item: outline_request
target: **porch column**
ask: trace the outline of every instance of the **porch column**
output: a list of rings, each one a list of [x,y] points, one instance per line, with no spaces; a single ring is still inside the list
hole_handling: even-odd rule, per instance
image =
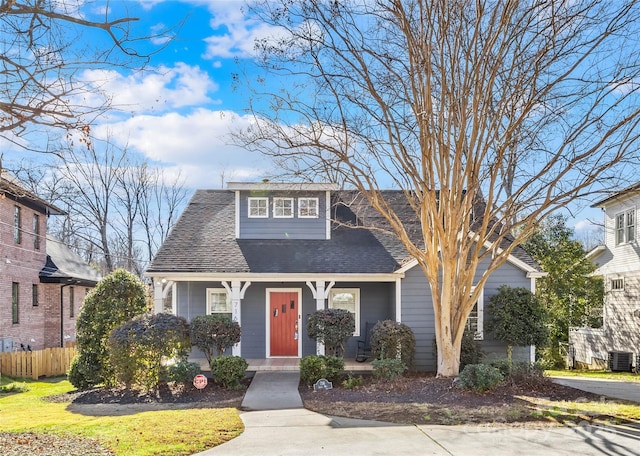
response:
[[[326,286],[325,281],[316,281],[315,285],[311,282],[307,280],[306,284],[312,292],[313,296],[316,301],[316,310],[325,310],[325,303],[328,297],[330,291],[335,284],[335,281],[330,282],[328,286]],[[325,355],[325,346],[321,342],[317,342],[316,351],[318,355]]]
[[[174,283],[173,281],[168,281],[165,279],[158,279],[154,278],[154,314],[162,313],[164,310],[164,301],[169,291],[172,287]]]
[[[221,282],[227,293],[231,297],[232,311],[232,320],[237,322],[242,327],[241,318],[241,302],[244,298],[245,292],[252,282],[248,281],[243,283],[239,280],[232,280],[230,286],[228,282]],[[237,356],[241,356],[241,342],[239,342],[232,347],[232,355]]]

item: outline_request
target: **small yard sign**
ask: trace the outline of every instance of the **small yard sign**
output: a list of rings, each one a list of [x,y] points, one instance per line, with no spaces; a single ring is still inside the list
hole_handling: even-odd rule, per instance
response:
[[[201,389],[205,388],[208,382],[206,376],[201,374],[199,374],[194,377],[193,383],[196,388],[201,390]]]
[[[333,388],[332,383],[333,382],[330,382],[326,379],[322,378],[317,381],[314,385],[314,391],[323,390],[328,390]]]

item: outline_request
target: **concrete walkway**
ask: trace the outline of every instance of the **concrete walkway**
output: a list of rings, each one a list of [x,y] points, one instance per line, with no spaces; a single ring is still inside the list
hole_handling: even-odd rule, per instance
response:
[[[483,455],[510,456],[514,454],[549,456],[547,455],[638,455],[640,446],[640,426],[595,426],[585,422],[580,425],[553,427],[537,423],[528,423],[518,426],[480,425],[446,426],[415,426],[324,416],[304,409],[297,388],[299,376],[297,372],[258,372],[246,394],[242,407],[241,416],[245,426],[243,434],[227,443],[198,454],[198,456],[315,455],[421,455]]]
[[[553,377],[553,381],[556,383],[603,396],[625,400],[640,403],[640,382],[623,381],[591,378],[575,377]],[[640,454],[640,447],[638,451]]]

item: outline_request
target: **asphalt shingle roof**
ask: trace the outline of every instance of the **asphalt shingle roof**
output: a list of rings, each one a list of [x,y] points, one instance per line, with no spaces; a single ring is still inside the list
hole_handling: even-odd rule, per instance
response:
[[[81,257],[71,250],[63,243],[59,240],[47,234],[46,243],[47,262],[39,274],[41,281],[47,283],[58,283],[73,282],[89,286],[94,286],[101,278],[100,274],[94,269],[89,266]]]
[[[197,190],[187,207],[156,255],[147,272],[260,273],[334,273],[369,274],[390,273],[398,269],[407,259],[407,251],[397,239],[381,231],[351,227],[364,225],[387,226],[381,216],[354,192],[337,192],[333,194],[333,217],[342,223],[332,222],[331,240],[265,239],[235,239],[235,192],[222,190]],[[383,195],[387,201],[393,202],[394,209],[405,217],[407,230],[418,237],[419,226],[412,211],[402,193],[398,191],[384,191]],[[537,264],[520,248],[513,254],[533,267],[538,268]]]

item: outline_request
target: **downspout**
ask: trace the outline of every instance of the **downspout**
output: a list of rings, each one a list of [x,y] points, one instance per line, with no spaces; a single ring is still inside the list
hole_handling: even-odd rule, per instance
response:
[[[72,285],[72,282],[69,282],[62,285],[60,289],[60,314],[61,318],[60,323],[60,347],[64,349],[64,321],[63,317],[64,295],[64,287]]]

